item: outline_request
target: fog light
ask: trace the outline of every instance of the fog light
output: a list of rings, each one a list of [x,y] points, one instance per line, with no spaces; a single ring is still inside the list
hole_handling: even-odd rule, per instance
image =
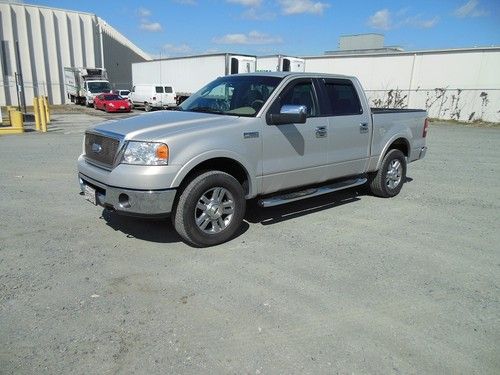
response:
[[[130,197],[126,194],[122,193],[121,195],[120,193],[118,200],[119,200],[119,204],[121,208],[130,208],[131,206],[129,198]]]

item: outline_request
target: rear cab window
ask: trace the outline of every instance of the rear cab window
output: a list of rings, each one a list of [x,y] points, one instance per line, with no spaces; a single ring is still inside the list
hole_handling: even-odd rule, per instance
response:
[[[163,88],[165,89],[165,93],[169,93],[167,94],[173,93],[173,91],[172,87],[166,86]]]
[[[361,115],[363,111],[361,103],[355,87],[351,81],[346,79],[323,79],[323,85],[326,96],[324,102],[324,106],[323,110],[325,115],[334,116]]]
[[[158,93],[164,93],[164,91],[163,87],[159,86],[156,86],[155,88],[155,92]]]

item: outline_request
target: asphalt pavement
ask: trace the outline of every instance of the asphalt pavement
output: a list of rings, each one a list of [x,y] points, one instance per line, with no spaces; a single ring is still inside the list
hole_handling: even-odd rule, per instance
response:
[[[408,180],[399,196],[391,199],[375,198],[360,188],[263,210],[251,201],[241,235],[224,245],[199,250],[183,244],[168,220],[152,221],[120,217],[87,203],[79,193],[75,161],[81,152],[83,131],[88,125],[113,117],[104,113],[83,111],[72,114],[54,114],[49,133],[0,136],[0,374],[172,373],[185,374],[364,374],[498,374],[500,370],[500,179],[500,128],[472,128],[456,125],[432,124],[428,137],[429,152],[424,160],[409,165]]]

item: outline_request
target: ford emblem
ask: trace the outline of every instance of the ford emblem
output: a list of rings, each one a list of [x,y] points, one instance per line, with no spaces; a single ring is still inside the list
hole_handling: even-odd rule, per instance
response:
[[[91,147],[92,151],[95,153],[100,153],[102,150],[102,146],[100,145],[101,144],[93,143]]]

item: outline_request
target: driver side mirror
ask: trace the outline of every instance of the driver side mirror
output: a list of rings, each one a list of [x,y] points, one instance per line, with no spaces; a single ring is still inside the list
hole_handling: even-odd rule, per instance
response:
[[[282,105],[281,109],[279,114],[275,114],[267,113],[266,120],[267,124],[272,125],[278,125],[285,124],[298,123],[302,124],[306,122],[307,118],[307,107],[303,105]]]

